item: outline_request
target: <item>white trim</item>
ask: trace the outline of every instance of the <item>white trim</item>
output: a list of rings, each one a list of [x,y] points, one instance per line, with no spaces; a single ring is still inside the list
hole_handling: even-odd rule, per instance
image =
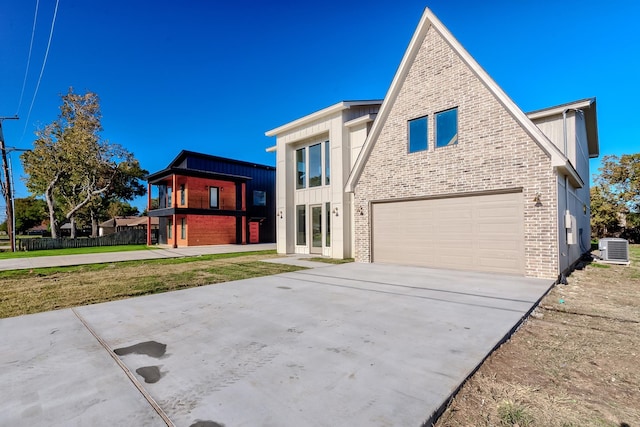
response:
[[[345,122],[344,125],[345,127],[349,128],[374,121],[375,118],[377,114],[373,113],[374,114],[367,114],[352,120]]]
[[[529,119],[534,120],[541,118],[548,117],[555,115],[560,115],[567,110],[589,108],[594,102],[594,98],[589,98],[591,99],[587,99],[573,102],[543,109],[530,112],[526,114]]]
[[[269,137],[275,136],[299,126],[312,122],[321,118],[350,108],[356,106],[376,105],[380,104],[381,100],[369,100],[367,101],[343,101],[298,119],[266,132],[265,135]]]
[[[426,35],[429,28],[433,27],[476,75],[479,79],[547,155],[551,158],[552,166],[563,168],[570,166],[569,161],[561,152],[527,116],[516,105],[486,72],[461,45],[429,9],[426,8],[400,64],[378,114],[378,119],[374,121],[372,128],[356,161],[345,186],[345,191],[353,192],[363,170],[367,160],[401,89],[404,81]]]
[[[267,152],[276,152],[277,150],[277,145],[275,145],[270,147],[269,147],[264,150]]]

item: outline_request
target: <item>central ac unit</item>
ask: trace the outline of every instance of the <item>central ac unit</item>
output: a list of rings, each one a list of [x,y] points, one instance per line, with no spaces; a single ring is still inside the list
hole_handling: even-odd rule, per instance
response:
[[[628,241],[620,238],[604,238],[599,241],[599,246],[600,256],[604,262],[627,264],[629,263],[629,254]]]

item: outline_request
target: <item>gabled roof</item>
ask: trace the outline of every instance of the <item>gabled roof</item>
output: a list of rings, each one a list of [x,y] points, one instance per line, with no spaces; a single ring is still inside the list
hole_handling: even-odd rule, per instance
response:
[[[148,217],[146,216],[117,216],[113,218],[99,224],[99,227],[108,228],[122,227],[127,226],[131,227],[140,226],[146,226]],[[152,225],[158,225],[160,220],[156,217],[151,218]]]
[[[346,192],[353,192],[375,143],[387,119],[399,93],[429,29],[434,28],[468,67],[539,146],[551,159],[553,166],[558,168],[568,175],[573,184],[580,187],[585,184],[567,158],[517,106],[463,47],[429,9],[426,7],[421,19],[398,68],[369,134],[357,159],[345,186]]]
[[[599,157],[599,142],[597,126],[597,119],[596,98],[594,97],[575,101],[543,109],[533,111],[526,114],[528,118],[534,121],[541,118],[561,115],[568,111],[574,110],[579,110],[583,112],[586,126],[588,151],[590,159]]]
[[[293,121],[271,130],[265,132],[265,135],[269,137],[275,136],[305,124],[310,123],[323,117],[329,116],[338,112],[348,109],[352,107],[374,105],[379,105],[384,101],[380,100],[360,100],[358,101],[342,101]],[[266,150],[269,151],[270,148]]]

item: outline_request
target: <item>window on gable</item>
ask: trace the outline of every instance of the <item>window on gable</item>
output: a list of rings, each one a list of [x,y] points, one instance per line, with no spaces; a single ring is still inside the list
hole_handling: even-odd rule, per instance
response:
[[[209,202],[210,208],[218,208],[219,206],[219,188],[217,187],[210,187],[209,190]]]
[[[309,147],[309,187],[316,187],[322,185],[322,144],[316,144]]]
[[[454,145],[458,143],[458,111],[456,107],[436,114],[435,117],[435,134],[436,142],[435,144],[436,148],[450,145]]]
[[[296,150],[296,189],[301,189],[306,188],[306,147],[304,147]]]
[[[428,115],[423,117],[411,120],[408,123],[408,135],[409,145],[408,149],[409,153],[427,150],[428,120]]]

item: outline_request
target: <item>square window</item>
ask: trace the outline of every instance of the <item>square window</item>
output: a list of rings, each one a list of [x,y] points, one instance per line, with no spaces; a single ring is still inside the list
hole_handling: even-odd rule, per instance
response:
[[[411,120],[408,123],[408,134],[409,145],[408,149],[409,153],[427,150],[427,144],[428,116],[423,117]]]
[[[266,192],[264,191],[259,191],[255,190],[257,191],[253,191],[253,205],[256,206],[266,206]]]
[[[219,188],[217,187],[211,187],[209,188],[210,204],[210,208],[218,208],[219,206]]]
[[[436,143],[435,148],[458,144],[458,118],[457,107],[449,110],[438,113],[435,116]]]

